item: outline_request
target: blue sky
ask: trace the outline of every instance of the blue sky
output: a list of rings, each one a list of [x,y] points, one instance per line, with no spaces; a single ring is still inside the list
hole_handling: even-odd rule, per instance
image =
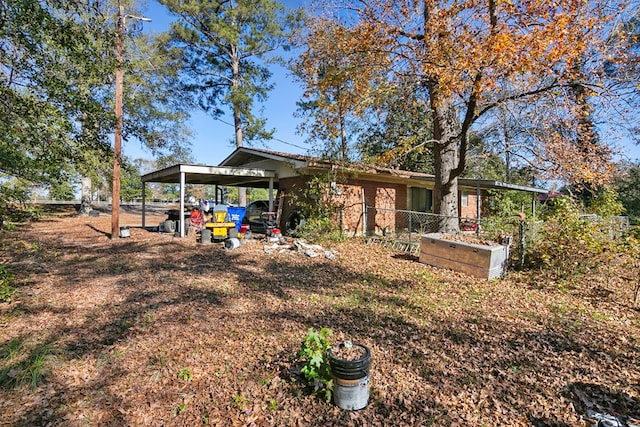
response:
[[[296,104],[302,93],[301,87],[295,82],[286,69],[281,66],[272,66],[272,81],[275,85],[274,89],[270,92],[268,100],[257,107],[265,110],[260,114],[267,119],[267,129],[275,128],[274,139],[257,146],[277,151],[293,153],[305,153],[309,146],[305,141],[304,137],[295,132],[301,119],[295,117]],[[211,165],[216,165],[230,154],[234,148],[234,127],[226,123],[232,123],[230,115],[222,116],[221,121],[216,120],[202,112],[193,112],[190,124],[193,133],[192,146],[192,153],[196,162]],[[144,30],[153,33],[159,33],[167,30],[171,19],[163,6],[158,4],[155,0],[149,0],[147,8],[143,10],[144,16],[150,18],[152,22],[144,23]],[[128,141],[123,144],[124,154],[132,158],[151,158],[151,154],[141,148],[137,141]],[[623,157],[633,160],[640,159],[640,146],[627,142],[622,142]],[[283,2],[290,7],[295,7],[303,5],[304,1],[289,0]]]

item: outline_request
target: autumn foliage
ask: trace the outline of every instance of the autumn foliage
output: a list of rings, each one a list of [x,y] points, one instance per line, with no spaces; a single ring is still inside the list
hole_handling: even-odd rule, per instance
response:
[[[577,108],[572,88],[589,83],[579,78],[587,68],[590,88],[597,86],[598,71],[593,64],[602,59],[603,31],[609,19],[604,3],[572,0],[548,1],[459,1],[376,0],[369,2],[338,2],[331,8],[323,8],[324,14],[311,21],[304,41],[306,49],[296,66],[307,88],[306,96],[317,96],[325,101],[327,114],[317,114],[312,119],[325,125],[348,112],[359,115],[376,108],[390,88],[408,79],[426,90],[432,114],[424,124],[432,127],[435,173],[434,212],[457,217],[457,177],[465,170],[469,133],[480,117],[489,116],[495,107],[525,100],[530,104],[542,99],[552,99],[560,108],[540,112],[561,129],[562,143],[548,133],[536,136],[531,152],[538,155],[538,165],[547,165],[546,170],[571,178],[603,182],[608,178],[610,153],[607,149],[575,150],[571,144],[580,144],[581,134],[577,128],[584,108]],[[336,96],[327,96],[329,90],[340,88]],[[458,228],[452,222],[447,228]],[[597,173],[584,173],[593,168]]]

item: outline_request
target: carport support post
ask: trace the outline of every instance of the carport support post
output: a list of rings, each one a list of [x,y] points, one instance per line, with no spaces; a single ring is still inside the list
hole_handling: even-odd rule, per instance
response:
[[[180,213],[179,217],[180,223],[179,222],[180,234],[180,238],[185,236],[185,226],[184,203],[185,195],[186,173],[181,171],[180,176]]]
[[[476,188],[476,207],[477,213],[476,211],[478,226],[477,230],[479,231],[480,230],[481,214],[481,191],[479,183]]]
[[[146,197],[145,199],[146,191],[146,182],[142,182],[142,227],[145,228],[146,222],[145,223],[146,215]]]
[[[531,204],[532,210],[532,218],[535,218],[536,216],[536,210],[535,210],[537,195],[536,193],[532,193],[532,206]]]
[[[361,192],[362,200],[362,214],[363,222],[362,220],[363,232],[363,236],[366,237],[367,235],[367,210],[366,206],[365,189],[363,185],[362,188],[362,194]]]
[[[269,188],[268,192],[269,196],[269,212],[273,212],[273,195],[274,185],[273,178],[269,178]]]

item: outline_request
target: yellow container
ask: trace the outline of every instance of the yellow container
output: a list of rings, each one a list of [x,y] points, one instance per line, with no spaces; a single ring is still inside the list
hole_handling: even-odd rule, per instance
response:
[[[224,227],[214,227],[213,230],[213,234],[214,238],[221,238],[219,237],[225,238],[227,237],[228,229]]]
[[[213,212],[214,218],[214,222],[219,223],[227,222],[227,212],[225,211],[214,212],[216,211]]]
[[[235,223],[231,222],[207,222],[204,226],[212,231],[212,235],[214,240],[226,239],[228,236],[229,230],[235,228]]]

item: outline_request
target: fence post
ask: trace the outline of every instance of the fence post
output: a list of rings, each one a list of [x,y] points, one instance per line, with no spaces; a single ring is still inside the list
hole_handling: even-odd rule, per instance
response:
[[[369,207],[363,204],[363,237],[367,238],[367,232],[368,228],[367,227],[367,223],[368,211]]]
[[[412,246],[412,213],[410,212],[408,212],[408,224],[409,230],[408,228],[409,236],[409,248],[413,247]]]
[[[523,270],[525,265],[525,253],[526,239],[525,235],[526,229],[526,223],[523,219],[519,223],[519,244],[520,248],[519,253],[519,260],[518,264],[519,270]]]

